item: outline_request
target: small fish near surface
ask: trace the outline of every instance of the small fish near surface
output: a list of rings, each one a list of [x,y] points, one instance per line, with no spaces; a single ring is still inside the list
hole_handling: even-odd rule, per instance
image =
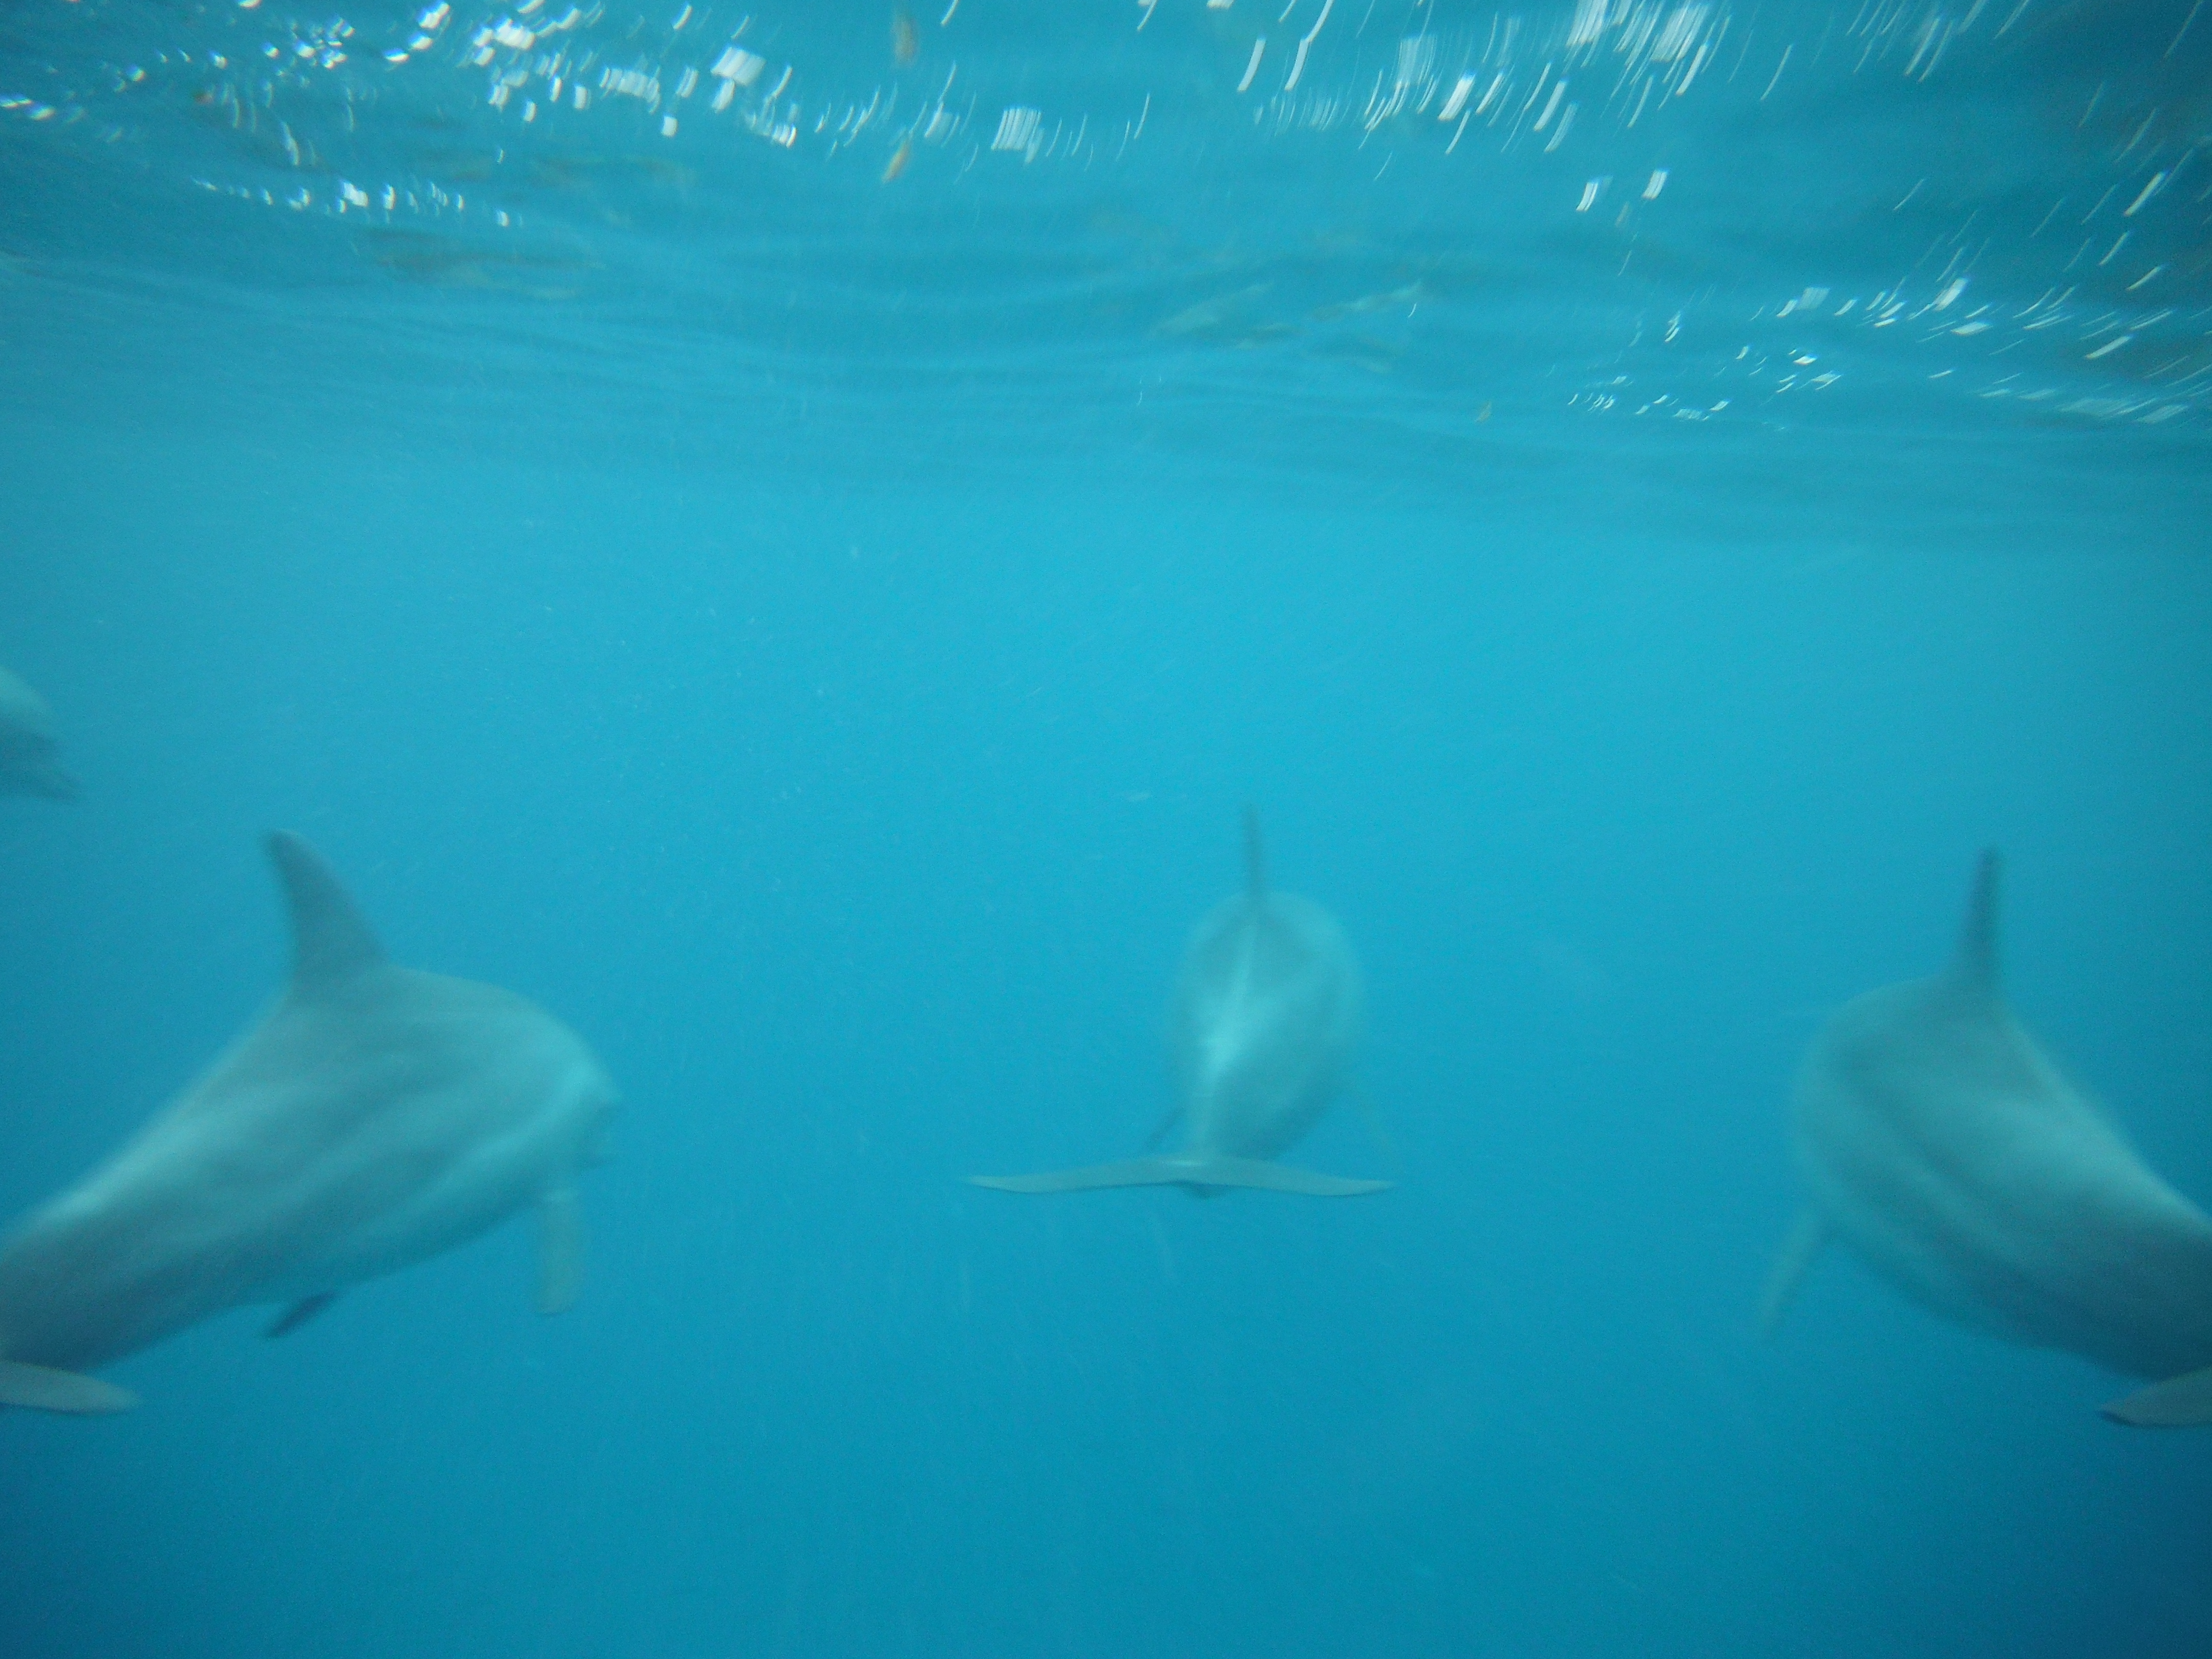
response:
[[[1064,1193],[1121,1187],[1177,1185],[1201,1196],[1234,1187],[1328,1197],[1379,1193],[1392,1183],[1320,1175],[1278,1163],[1274,1158],[1310,1131],[1349,1082],[1348,1066],[1364,1018],[1362,979],[1349,944],[1334,917],[1310,900],[1268,888],[1257,814],[1247,811],[1247,890],[1222,902],[1200,922],[1185,953],[1172,1006],[1171,1044],[1182,1103],[1152,1134],[1156,1145],[1180,1115],[1189,1120],[1188,1144],[1176,1153],[1029,1176],[969,1177],[975,1185],[1023,1194]]]
[[[1192,304],[1156,324],[1152,331],[1159,336],[1222,343],[1237,343],[1260,337],[1286,336],[1292,331],[1287,325],[1254,322],[1254,314],[1261,301],[1269,293],[1272,283],[1260,283]]]
[[[541,1312],[563,1311],[578,1294],[583,1253],[575,1178],[592,1162],[617,1097],[605,1071],[579,1036],[531,1002],[502,988],[392,965],[349,896],[306,842],[279,833],[266,843],[289,906],[295,952],[290,981],[267,1013],[198,1081],[99,1170],[30,1215],[0,1250],[0,1404],[84,1414],[125,1409],[137,1402],[127,1391],[85,1374],[230,1307],[272,1302],[286,1308],[266,1334],[280,1336],[319,1314],[341,1290],[455,1248],[526,1207],[539,1217]]]
[[[21,794],[61,801],[76,800],[81,792],[79,783],[61,766],[51,709],[37,691],[6,668],[0,666],[0,795]]]
[[[1840,1009],[1816,1038],[1796,1085],[1794,1112],[1797,1159],[1814,1192],[1770,1279],[1764,1313],[1771,1331],[1824,1241],[1838,1237],[1905,1294],[1937,1313],[2025,1345],[2069,1350],[2126,1374],[2160,1380],[2104,1407],[2113,1420],[2147,1427],[2212,1424],[2212,1220],[2148,1169],[2103,1110],[2068,1081],[2011,1012],[2000,991],[1996,947],[1998,860],[1984,854],[1954,962],[1942,975],[1869,991]]]
[[[1329,323],[1346,317],[1363,316],[1398,307],[1416,307],[1430,293],[1423,283],[1418,279],[1398,289],[1361,295],[1352,300],[1322,306],[1310,314],[1315,323]]]

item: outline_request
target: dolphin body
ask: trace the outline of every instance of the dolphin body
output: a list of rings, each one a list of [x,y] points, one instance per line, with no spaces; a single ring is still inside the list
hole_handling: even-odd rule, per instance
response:
[[[0,795],[30,795],[61,801],[75,800],[81,792],[77,781],[60,765],[51,709],[40,694],[10,671],[0,666]]]
[[[605,1072],[579,1036],[528,1000],[501,988],[391,964],[348,895],[303,840],[279,833],[266,842],[289,902],[295,945],[291,979],[271,1008],[194,1085],[91,1176],[27,1217],[0,1254],[0,1404],[80,1413],[120,1410],[137,1403],[128,1392],[83,1374],[226,1309],[258,1302],[289,1304],[268,1334],[280,1335],[320,1312],[340,1290],[450,1249],[532,1205],[540,1220],[540,1310],[560,1312],[575,1299],[583,1243],[574,1180],[591,1161],[617,1096]]]
[[[1764,1312],[1771,1332],[1824,1241],[1838,1236],[1903,1292],[1937,1313],[2025,1345],[2070,1350],[2126,1374],[2163,1380],[2104,1407],[2114,1420],[2148,1426],[2212,1423],[2212,1220],[2148,1170],[2101,1109],[2075,1088],[2014,1017],[2000,994],[1996,949],[1998,860],[1983,854],[1954,961],[1940,976],[1875,989],[1844,1006],[1818,1036],[1797,1079],[1793,1104],[1797,1159],[1814,1193],[1770,1278]]]
[[[1189,1141],[1179,1152],[1030,1176],[969,1177],[975,1185],[1017,1193],[1062,1193],[1119,1187],[1179,1185],[1202,1197],[1225,1188],[1246,1188],[1318,1196],[1359,1195],[1384,1190],[1389,1182],[1332,1177],[1285,1166],[1273,1159],[1310,1130],[1346,1083],[1346,1067],[1364,1018],[1358,966],[1341,928],[1328,913],[1308,899],[1268,889],[1257,816],[1247,809],[1247,890],[1222,902],[1200,922],[1186,950],[1171,1009],[1170,1044],[1182,1104],[1153,1133],[1155,1144],[1180,1115],[1189,1121]]]

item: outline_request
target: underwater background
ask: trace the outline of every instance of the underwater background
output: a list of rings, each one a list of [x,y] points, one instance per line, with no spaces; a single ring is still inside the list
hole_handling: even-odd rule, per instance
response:
[[[513,986],[576,1027],[623,1088],[613,1161],[585,1179],[590,1274],[575,1312],[540,1320],[523,1226],[367,1286],[280,1343],[253,1310],[206,1323],[113,1368],[146,1405],[108,1421],[0,1415],[0,1654],[49,1656],[891,1655],[2201,1656],[2212,1651],[2212,1437],[2118,1431],[2095,1413],[2119,1378],[1939,1322],[1832,1251],[1771,1343],[1757,1331],[1759,1289],[1799,1201],[1784,1104],[1804,1045],[1837,1004],[1944,960],[1979,848],[2005,851],[2007,982],[2019,1012],[2182,1192],[2212,1201],[2212,33],[2189,0],[1589,0],[1512,9],[1387,0],[432,4],[9,0],[0,5],[0,658],[52,701],[82,802],[0,801],[0,1215],[71,1182],[196,1075],[278,985],[287,946],[258,835],[294,828],[330,856],[399,961]],[[1262,812],[1274,878],[1341,918],[1369,980],[1361,1085],[1291,1159],[1398,1184],[1359,1204],[1154,1190],[1018,1200],[960,1178],[1132,1156],[1166,1103],[1164,1001],[1189,927],[1241,880],[1238,811]]]

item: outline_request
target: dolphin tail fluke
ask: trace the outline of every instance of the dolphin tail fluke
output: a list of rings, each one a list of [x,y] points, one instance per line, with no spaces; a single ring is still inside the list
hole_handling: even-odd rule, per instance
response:
[[[1175,1184],[1188,1179],[1189,1161],[1156,1157],[1116,1162],[1027,1176],[967,1177],[970,1184],[993,1189],[1021,1194],[1056,1194],[1149,1185]]]
[[[137,1397],[127,1390],[89,1376],[15,1361],[0,1360],[0,1407],[15,1407],[68,1414],[104,1414],[129,1410],[138,1405]]]
[[[2165,1427],[2212,1425],[2212,1366],[2160,1382],[2103,1407],[2104,1414],[2114,1421],[2135,1426]]]
[[[1186,1167],[1193,1170],[1182,1178],[1190,1185],[1213,1188],[1242,1188],[1321,1197],[1363,1196],[1388,1189],[1394,1183],[1381,1180],[1344,1178],[1323,1175],[1265,1159],[1214,1158],[1191,1161]]]
[[[1025,1194],[1052,1194],[1131,1187],[1174,1185],[1200,1189],[1239,1188],[1322,1196],[1352,1196],[1379,1192],[1392,1184],[1382,1181],[1355,1180],[1323,1176],[1262,1159],[1176,1156],[1141,1158],[1029,1176],[969,1177],[970,1183],[992,1189]]]
[[[563,1186],[547,1192],[538,1201],[539,1283],[535,1306],[541,1314],[554,1315],[567,1311],[579,1297],[584,1273],[585,1231],[577,1193],[572,1186]]]
[[[1818,1211],[1808,1206],[1797,1216],[1768,1277],[1761,1299],[1760,1321],[1763,1334],[1771,1338],[1778,1329],[1811,1265],[1829,1235],[1826,1222]]]

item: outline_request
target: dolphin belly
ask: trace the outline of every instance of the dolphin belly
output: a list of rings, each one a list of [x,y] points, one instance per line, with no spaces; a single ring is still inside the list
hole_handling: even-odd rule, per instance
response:
[[[180,1251],[131,1217],[40,1215],[23,1226],[0,1259],[0,1359],[71,1371],[92,1369],[127,1355],[230,1305],[216,1268],[196,1251]]]
[[[328,1231],[320,1247],[302,1253],[249,1300],[284,1300],[343,1288],[401,1270],[471,1242],[566,1185],[585,1160],[585,1149],[594,1120],[530,1121],[467,1148],[441,1164],[435,1175],[404,1193],[385,1194],[381,1206],[352,1225]],[[325,1201],[343,1213],[368,1196],[349,1182],[323,1194]]]
[[[2148,1170],[2095,1109],[2068,1091],[2029,1095],[1972,1079],[1939,1075],[1935,1090],[1841,1089],[1833,1077],[1814,1072],[1800,1091],[1800,1160],[1819,1207],[1839,1237],[1893,1285],[1935,1312],[2022,1344],[2070,1351],[2131,1375],[2160,1377],[2212,1363],[2212,1223]]]
[[[2212,1284],[2212,1243],[2185,1232],[2084,1225],[2056,1237],[2033,1229],[1995,1226],[1988,1211],[1960,1200],[1943,1223],[1905,1222],[1878,1203],[1815,1184],[1818,1203],[1838,1237],[1894,1287],[1936,1314],[2027,1346],[2072,1352],[2126,1375],[2160,1378],[2212,1364],[2212,1304],[2200,1287]]]
[[[1242,1158],[1276,1158],[1304,1138],[1326,1113],[1341,1087],[1334,1067],[1283,1080],[1231,1073],[1217,1079],[1186,1109],[1192,1127],[1189,1152]]]

